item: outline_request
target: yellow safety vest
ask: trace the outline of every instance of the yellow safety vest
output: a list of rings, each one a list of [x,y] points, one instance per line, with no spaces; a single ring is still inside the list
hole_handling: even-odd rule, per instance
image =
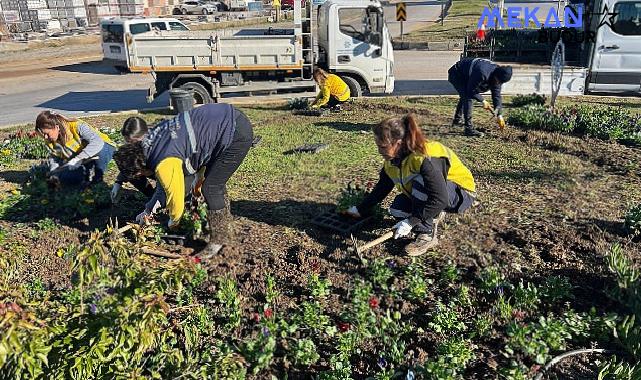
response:
[[[70,134],[66,143],[64,146],[58,143],[47,143],[47,146],[53,156],[57,157],[63,160],[67,160],[71,158],[81,151],[86,147],[87,143],[82,140],[79,134],[78,129],[80,125],[88,125],[87,123],[81,120],[75,120],[77,121],[66,122],[67,129]],[[115,146],[111,139],[105,134],[90,126],[88,127],[92,128],[98,134],[105,143]]]
[[[446,179],[457,184],[462,188],[473,194],[476,190],[475,181],[469,169],[464,165],[453,151],[440,143],[435,141],[426,143],[427,156],[420,153],[412,153],[402,160],[400,167],[394,165],[387,159],[384,164],[384,171],[392,180],[395,184],[396,188],[407,196],[411,198],[412,190],[412,183],[415,178],[421,175],[420,170],[424,160],[430,157],[445,158],[449,161],[450,166]]]

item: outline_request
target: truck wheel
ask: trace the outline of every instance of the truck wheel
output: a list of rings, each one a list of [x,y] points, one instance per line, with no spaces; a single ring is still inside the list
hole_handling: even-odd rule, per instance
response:
[[[351,77],[345,76],[341,78],[343,79],[343,81],[347,84],[350,90],[350,97],[361,97],[363,94],[362,88],[359,82],[355,79]]]
[[[175,15],[180,15],[182,13],[180,9],[176,8],[174,10],[173,8],[172,14]]]
[[[187,10],[183,8],[181,11],[183,15],[187,15],[188,14]]]
[[[203,9],[202,12],[203,15],[208,15],[208,13],[207,9]]]
[[[214,101],[212,97],[204,86],[198,83],[192,82],[181,85],[180,89],[193,91],[194,95],[194,104],[204,104],[213,103]]]

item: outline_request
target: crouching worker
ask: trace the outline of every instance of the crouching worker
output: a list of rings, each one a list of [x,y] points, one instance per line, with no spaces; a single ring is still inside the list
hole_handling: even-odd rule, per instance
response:
[[[48,162],[50,183],[56,185],[65,185],[94,184],[102,181],[108,164],[111,160],[115,150],[115,146],[108,136],[100,132],[81,120],[67,118],[51,111],[43,111],[37,116],[35,129],[46,141],[50,154]]]
[[[320,91],[311,107],[312,109],[327,108],[333,108],[340,109],[340,105],[350,99],[350,91],[348,85],[338,76],[334,74],[330,74],[319,68],[316,68],[313,73],[313,77],[320,88]]]
[[[475,183],[471,173],[452,150],[438,142],[426,140],[413,113],[401,118],[389,118],[372,127],[379,152],[385,160],[380,174],[380,178],[370,194],[358,205],[350,207],[347,212],[350,216],[357,217],[369,213],[371,208],[382,201],[395,186],[401,193],[394,200],[389,210],[390,214],[399,221],[394,227],[395,231],[394,238],[407,237],[414,231],[417,235],[416,240],[405,247],[405,252],[411,256],[420,256],[438,244],[437,233],[437,226],[444,213],[462,213],[473,204],[475,197]]]
[[[122,146],[116,153],[114,157],[121,172],[128,181],[139,178],[155,176],[157,180],[156,193],[136,220],[144,220],[152,216],[157,203],[167,208],[169,215],[169,229],[177,226],[184,211],[185,189],[186,176],[195,175],[199,170],[203,170],[204,178],[201,189],[208,207],[208,220],[210,228],[209,244],[201,254],[203,258],[211,257],[220,251],[224,244],[228,244],[232,239],[232,220],[226,195],[226,183],[243,161],[252,144],[253,136],[252,126],[246,115],[229,104],[208,104],[179,115],[172,119],[163,121],[149,130],[142,140]]]

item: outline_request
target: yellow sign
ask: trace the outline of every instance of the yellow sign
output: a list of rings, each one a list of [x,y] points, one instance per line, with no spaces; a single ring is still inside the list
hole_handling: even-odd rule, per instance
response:
[[[396,20],[399,21],[407,21],[406,4],[403,2],[401,2],[396,4]]]
[[[272,0],[272,6],[275,7],[280,7],[281,5],[281,1],[279,0]]]

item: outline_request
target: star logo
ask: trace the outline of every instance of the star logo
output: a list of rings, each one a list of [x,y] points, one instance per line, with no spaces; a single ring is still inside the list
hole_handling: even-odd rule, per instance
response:
[[[616,12],[610,12],[608,7],[606,3],[602,12],[592,12],[588,13],[590,18],[594,17],[598,17],[599,23],[597,26],[597,30],[603,26],[606,25],[612,28],[612,26],[615,22],[616,16],[619,14]]]

